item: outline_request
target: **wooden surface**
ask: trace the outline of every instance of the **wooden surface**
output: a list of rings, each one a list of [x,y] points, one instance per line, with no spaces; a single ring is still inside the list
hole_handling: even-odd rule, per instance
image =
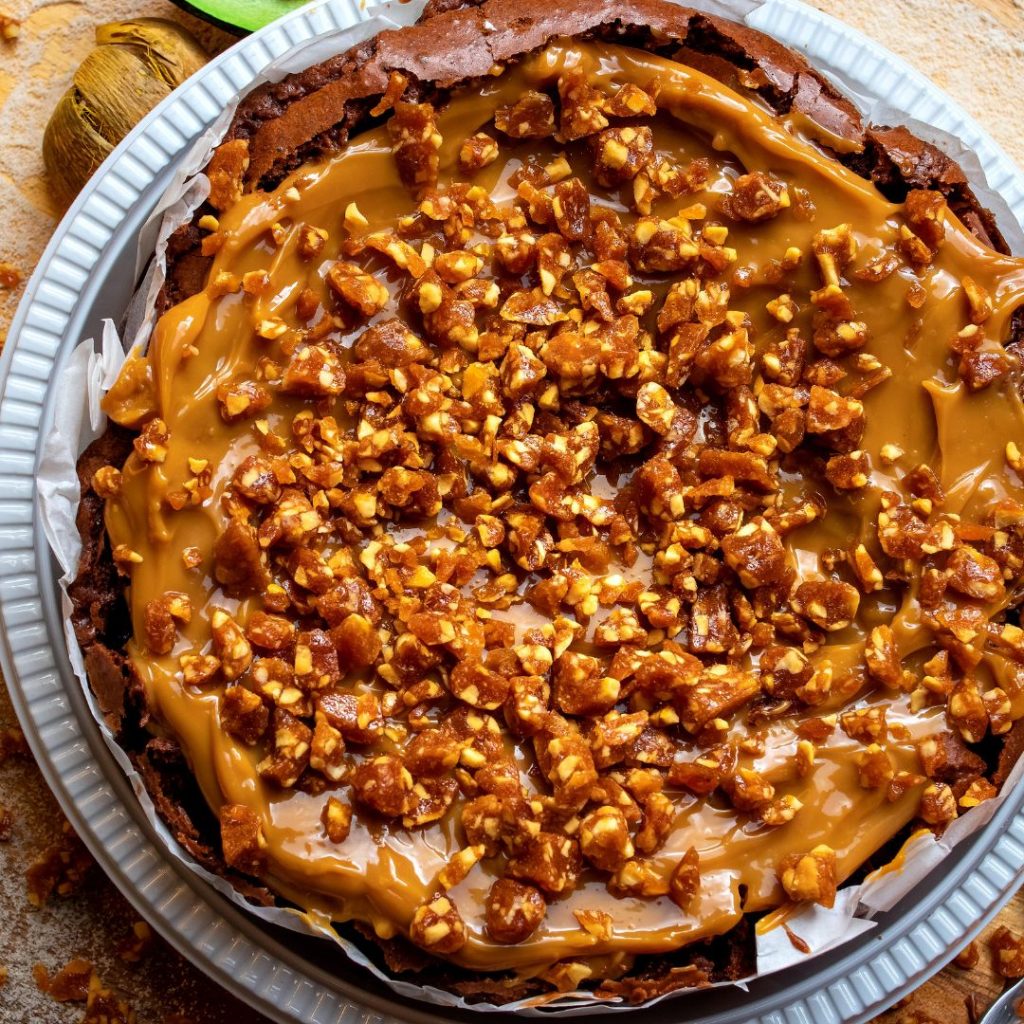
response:
[[[0,1021],[4,1024],[71,1024],[82,1020],[82,1004],[59,1004],[40,992],[31,974],[36,964],[55,972],[74,956],[93,961],[101,977],[131,1002],[143,1024],[256,1024],[263,1019],[223,994],[159,940],[152,941],[138,956],[123,953],[137,917],[95,867],[78,889],[35,910],[27,901],[25,871],[60,835],[60,815],[37,770],[26,757],[0,758],[0,833],[5,808],[12,817],[11,841],[0,843],[0,978],[7,968],[7,982],[0,987]],[[0,12],[23,20],[22,35],[13,45],[0,42],[0,119],[4,139],[0,149],[0,258],[28,276],[61,212],[49,199],[38,146],[48,113],[69,82],[71,72],[90,47],[95,23],[128,15],[171,16],[201,33],[206,46],[222,46],[227,38],[182,15],[164,0],[0,0]],[[929,75],[983,123],[1018,162],[1024,164],[1024,139],[1019,130],[1019,66],[1024,54],[1024,0],[818,0],[816,5],[881,41]],[[948,966],[905,1005],[878,1018],[878,1024],[971,1024],[1003,986],[994,976],[983,937],[978,966],[969,970]],[[1018,893],[996,922],[1024,933],[1024,894]],[[0,292],[0,341],[5,333],[21,291],[19,287]],[[16,724],[10,704],[0,680],[0,751],[4,730]]]

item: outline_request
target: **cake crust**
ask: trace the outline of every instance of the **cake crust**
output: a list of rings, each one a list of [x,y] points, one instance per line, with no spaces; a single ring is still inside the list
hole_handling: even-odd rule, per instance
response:
[[[241,100],[224,140],[247,140],[250,158],[244,176],[245,190],[270,188],[303,162],[342,149],[350,138],[380,121],[369,113],[386,90],[390,74],[396,70],[410,79],[405,95],[411,101],[435,102],[456,86],[485,78],[496,62],[512,63],[558,36],[612,41],[679,58],[743,94],[755,95],[779,115],[798,112],[845,144],[831,156],[871,182],[889,199],[900,202],[911,189],[934,189],[945,196],[951,209],[978,238],[1001,253],[1009,251],[991,212],[978,201],[964,172],[955,161],[902,126],[865,125],[856,107],[800,55],[759,31],[662,0],[633,0],[613,5],[601,0],[586,0],[571,7],[518,0],[430,0],[419,23],[397,32],[386,32],[316,66],[258,87]],[[173,235],[169,243],[167,280],[157,303],[161,312],[202,288],[211,260],[201,254],[201,234],[196,222],[212,208],[205,206]]]

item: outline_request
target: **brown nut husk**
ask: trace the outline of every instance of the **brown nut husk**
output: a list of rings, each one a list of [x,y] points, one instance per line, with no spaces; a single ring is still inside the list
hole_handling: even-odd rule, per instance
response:
[[[62,96],[48,122],[43,141],[43,157],[53,192],[62,202],[69,203],[114,147],[151,109],[207,61],[207,55],[189,32],[172,22],[150,17],[102,24],[96,28],[97,46],[85,59],[75,73],[72,86]]]

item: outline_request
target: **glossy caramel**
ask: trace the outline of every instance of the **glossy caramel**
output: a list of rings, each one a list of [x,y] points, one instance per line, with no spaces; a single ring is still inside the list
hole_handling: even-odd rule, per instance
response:
[[[329,304],[320,266],[338,255],[342,211],[355,200],[372,230],[388,229],[413,206],[397,175],[386,131],[360,135],[342,153],[302,167],[272,192],[249,193],[219,219],[224,241],[210,273],[267,270],[273,285],[255,301],[238,293],[216,298],[211,284],[169,311],[157,323],[145,362],[134,362],[106,405],[114,420],[133,423],[155,413],[170,427],[169,455],[159,466],[128,458],[121,496],[107,503],[110,540],[140,552],[128,590],[136,633],[128,648],[160,727],[179,739],[209,804],[244,803],[262,815],[269,859],[268,883],[302,907],[342,920],[370,921],[382,937],[406,930],[415,907],[433,893],[436,872],[462,847],[456,812],[421,830],[392,829],[357,814],[346,843],[328,842],[319,821],[324,798],[268,786],[256,772],[257,754],[219,728],[217,688],[200,691],[183,686],[177,656],[209,637],[208,608],[225,607],[242,623],[259,602],[232,600],[204,573],[187,571],[181,549],[197,545],[208,573],[213,542],[227,522],[220,501],[238,464],[260,450],[250,421],[224,424],[215,397],[218,383],[250,377],[268,343],[255,336],[254,325],[272,314],[295,326],[294,302],[304,286]],[[876,703],[889,704],[889,723],[907,727],[887,748],[897,769],[919,770],[913,741],[944,727],[944,707],[911,712],[906,695],[872,690],[861,670],[865,636],[874,624],[891,622],[904,659],[923,661],[933,642],[910,587],[897,605],[892,589],[863,601],[855,624],[830,636],[811,660],[832,662],[835,682],[830,703],[776,720],[766,732],[763,756],[742,755],[740,764],[761,770],[781,794],[797,795],[804,806],[793,823],[770,829],[719,802],[676,792],[678,818],[653,863],[667,874],[690,845],[699,851],[702,888],[688,914],[666,898],[613,898],[596,875],[551,907],[536,934],[517,946],[498,946],[484,935],[481,906],[493,877],[484,861],[451,894],[466,922],[470,940],[453,959],[470,968],[537,971],[562,958],[602,958],[597,972],[619,971],[632,954],[666,951],[731,928],[744,912],[777,906],[783,897],[774,872],[784,856],[825,843],[837,852],[839,876],[845,878],[915,816],[920,786],[889,803],[884,791],[861,788],[852,758],[863,747],[837,728],[819,748],[812,774],[800,780],[792,767],[798,719]],[[959,281],[968,274],[990,290],[995,310],[985,329],[989,339],[1007,338],[1011,313],[1024,298],[1024,261],[994,253],[950,216],[943,248],[919,278],[927,299],[919,310],[907,303],[912,274],[904,267],[879,284],[851,281],[847,292],[873,335],[866,348],[894,373],[864,398],[867,432],[860,446],[873,455],[871,484],[859,492],[828,497],[829,516],[786,536],[787,556],[801,575],[820,570],[820,553],[874,537],[881,491],[901,491],[900,477],[919,462],[935,468],[948,495],[944,511],[979,520],[1003,497],[1024,501],[1024,485],[1004,464],[1005,443],[1024,436],[1024,409],[1010,378],[972,395],[957,378],[948,346],[968,314]],[[894,244],[900,211],[867,182],[820,153],[813,143],[828,140],[807,118],[780,120],[696,70],[631,49],[573,42],[556,44],[468,94],[457,95],[439,115],[441,183],[458,178],[456,156],[461,142],[525,89],[550,87],[564,67],[581,63],[595,86],[610,92],[622,82],[660,80],[656,145],[671,155],[711,155],[715,166],[708,192],[723,193],[740,168],[769,170],[812,197],[814,220],[787,213],[766,224],[733,226],[728,243],[738,250],[737,267],[756,268],[794,244],[809,254],[815,231],[849,221],[859,244],[858,266]],[[143,648],[142,612],[146,602],[169,589],[189,594],[196,612],[172,654],[155,658]],[[189,457],[211,460],[213,497],[202,506],[171,512],[163,499],[189,477]],[[731,306],[749,312],[758,348],[785,331],[763,308],[776,290],[734,288]],[[507,178],[517,167],[522,146],[502,147],[502,158],[475,179],[491,188],[496,202],[512,200]],[[1017,671],[991,652],[979,671],[1007,689],[1015,718],[1024,715],[1024,694]],[[307,264],[295,254],[300,222],[328,227],[332,234],[322,258]],[[613,915],[612,938],[602,943],[580,927],[572,911],[600,908]],[[279,394],[266,415],[271,428],[286,436],[302,401]],[[263,240],[276,222],[292,225],[285,243],[275,249]],[[800,291],[818,286],[817,270],[808,258],[798,276]],[[875,456],[893,443],[906,454],[889,468]],[[537,614],[525,605],[500,615],[531,625]],[[814,484],[795,478],[787,484],[791,497],[812,493]],[[655,210],[669,216],[679,204],[665,199]],[[583,155],[573,173],[585,175]]]

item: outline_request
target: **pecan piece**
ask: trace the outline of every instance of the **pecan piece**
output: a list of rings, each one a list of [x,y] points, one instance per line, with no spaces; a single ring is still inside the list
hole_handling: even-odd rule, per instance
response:
[[[612,873],[634,856],[634,847],[630,837],[628,824],[622,811],[616,807],[604,805],[589,813],[580,823],[579,842],[582,854],[590,863],[601,870]]]
[[[780,538],[770,522],[761,517],[756,517],[734,533],[726,536],[721,541],[722,550],[726,561],[736,572],[745,587],[752,588],[779,583],[783,580],[786,570],[785,549]]]
[[[501,944],[516,944],[524,941],[534,933],[546,914],[547,906],[543,896],[536,887],[502,877],[495,881],[489,890],[485,910],[485,928],[490,939]]]
[[[347,839],[350,832],[352,817],[352,807],[336,797],[330,796],[321,814],[321,820],[328,838],[333,843],[338,844],[342,843]]]
[[[256,813],[246,806],[237,804],[226,804],[221,807],[219,814],[222,849],[225,861],[229,866],[250,875],[257,875],[264,869],[266,862],[265,848],[266,844],[262,829],[262,821]]]
[[[607,188],[615,188],[631,180],[650,163],[653,151],[653,135],[649,126],[620,126],[603,130],[592,141],[594,156],[594,176],[598,183]]]
[[[733,183],[732,191],[723,196],[720,205],[722,212],[730,218],[751,223],[759,223],[777,216],[784,209],[790,208],[791,200],[786,183],[764,172],[756,171],[737,177]]]
[[[434,108],[428,103],[414,103],[399,101],[394,104],[394,112],[388,123],[388,129],[392,142],[392,149],[401,180],[405,187],[417,197],[437,185],[439,160],[439,154],[442,138],[438,131]]]
[[[686,913],[690,912],[700,889],[699,855],[694,847],[690,847],[674,868],[669,881],[669,897]]]
[[[456,906],[448,896],[439,894],[416,909],[410,925],[409,936],[412,942],[431,953],[442,955],[449,955],[456,952],[464,946],[467,940],[467,933],[465,924]]]
[[[546,893],[555,896],[571,890],[575,885],[581,864],[579,845],[574,839],[550,832],[542,831],[525,838],[522,849],[508,863],[508,874],[514,878],[530,882]]]
[[[860,594],[852,585],[842,582],[822,580],[823,581],[805,581],[798,586],[792,598],[792,606],[796,612],[826,631],[836,631],[844,628],[852,623],[859,608]]]
[[[514,139],[535,138],[543,138],[553,135],[555,127],[555,115],[554,104],[551,98],[545,94],[527,89],[514,103],[497,107],[494,117],[495,128]]]
[[[836,863],[836,853],[826,845],[819,845],[806,854],[792,854],[783,859],[778,871],[780,882],[788,897],[795,902],[816,902],[829,909],[834,905],[837,890]]]
[[[412,794],[413,782],[411,775],[398,758],[390,755],[382,755],[358,764],[352,774],[352,788],[355,799],[385,818],[399,818],[406,812]]]

